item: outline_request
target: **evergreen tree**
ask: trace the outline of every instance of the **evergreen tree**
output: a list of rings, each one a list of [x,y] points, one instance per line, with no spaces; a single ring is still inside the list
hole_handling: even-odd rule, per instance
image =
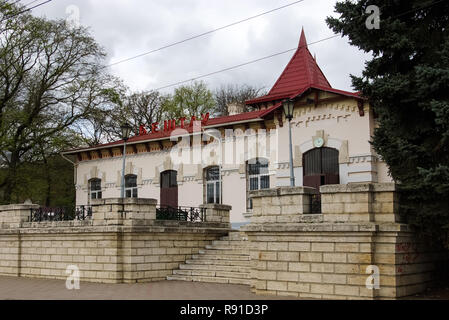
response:
[[[365,51],[374,54],[372,60],[368,61],[361,77],[351,76],[354,88],[367,97],[376,114],[379,125],[373,136],[373,145],[376,151],[388,164],[391,174],[402,190],[401,195],[401,209],[409,222],[425,234],[431,234],[448,244],[449,212],[449,8],[449,1],[427,0],[361,0],[337,2],[335,8],[339,18],[328,17],[326,21],[333,31],[349,37],[350,43]],[[376,5],[380,10],[380,19],[379,28],[371,27],[375,20],[370,5]]]

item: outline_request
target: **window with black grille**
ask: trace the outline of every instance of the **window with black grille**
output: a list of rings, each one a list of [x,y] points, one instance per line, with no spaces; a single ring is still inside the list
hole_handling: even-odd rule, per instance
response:
[[[270,186],[270,180],[268,166],[268,159],[259,158],[248,161],[247,166],[247,191],[251,191],[263,189],[268,189]],[[248,209],[252,209],[252,200],[247,196],[248,200],[247,205]]]
[[[206,198],[206,203],[217,203],[217,204],[221,203],[221,187],[220,174],[220,170],[218,166],[215,166],[205,169],[205,176]]]
[[[101,179],[96,178],[90,180],[90,191],[91,199],[101,199],[102,197],[101,183]]]
[[[125,178],[125,197],[128,198],[137,198],[138,194],[137,181],[137,176],[135,175],[126,175]]]

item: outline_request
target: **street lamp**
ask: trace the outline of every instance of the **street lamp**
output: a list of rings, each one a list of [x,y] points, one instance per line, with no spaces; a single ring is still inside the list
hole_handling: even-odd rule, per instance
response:
[[[285,116],[288,120],[289,140],[289,156],[290,178],[290,186],[293,187],[295,186],[295,181],[293,165],[293,160],[292,143],[291,122],[291,121],[293,117],[294,101],[290,99],[287,99],[282,102]]]
[[[126,143],[129,138],[132,128],[126,121],[124,124],[120,126],[122,137],[124,141],[123,150],[123,154],[122,175],[121,194],[121,198],[125,198],[125,172],[126,152]]]

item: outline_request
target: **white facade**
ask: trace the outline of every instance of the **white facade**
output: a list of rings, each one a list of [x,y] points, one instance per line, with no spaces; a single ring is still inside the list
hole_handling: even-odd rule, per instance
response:
[[[235,124],[227,123],[213,128],[221,133],[221,139],[214,139],[211,144],[184,148],[184,155],[191,153],[190,161],[186,158],[180,161],[177,145],[162,150],[152,151],[139,147],[152,141],[152,135],[148,134],[148,140],[130,141],[127,151],[125,174],[133,174],[137,176],[138,197],[160,199],[161,190],[160,173],[166,170],[177,170],[178,205],[196,207],[205,202],[205,185],[204,170],[212,165],[218,165],[220,169],[221,189],[221,203],[232,206],[231,215],[231,222],[247,222],[251,214],[247,207],[248,175],[246,161],[259,157],[269,160],[269,187],[288,186],[290,182],[289,169],[288,126],[284,116],[282,127],[275,116],[271,121],[265,119]],[[308,97],[296,101],[292,122],[293,160],[296,186],[303,186],[303,155],[308,151],[314,149],[314,139],[319,136],[325,141],[323,146],[338,150],[339,184],[359,182],[389,182],[388,169],[375,153],[369,143],[375,124],[370,107],[365,103],[362,117],[356,99],[344,98],[336,102],[304,105]],[[122,156],[105,156],[100,147],[92,149],[69,152],[66,154],[79,154],[76,166],[76,205],[86,205],[90,203],[89,182],[93,178],[101,179],[102,198],[120,197]],[[235,137],[225,138],[224,126],[234,128]],[[337,96],[321,91],[320,100]],[[116,148],[116,152],[121,149],[122,143],[108,148]],[[206,131],[211,128],[206,123],[201,130]],[[202,153],[201,161],[192,161]],[[94,157],[103,153],[103,158]]]

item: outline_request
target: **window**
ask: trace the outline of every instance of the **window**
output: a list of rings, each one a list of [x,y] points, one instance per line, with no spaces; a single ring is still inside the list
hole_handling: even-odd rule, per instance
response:
[[[336,174],[340,173],[339,172],[339,167],[338,158],[339,154],[338,150],[330,148],[325,147],[321,148],[316,148],[311,150],[304,154],[304,175]]]
[[[263,189],[267,189],[270,187],[270,183],[268,167],[268,160],[261,158],[256,158],[258,159],[248,161],[247,166],[247,191],[251,191]],[[252,209],[252,200],[247,195],[248,201],[247,205],[248,209]]]
[[[339,151],[335,149],[326,147],[312,149],[305,153],[303,157],[304,170],[303,173],[303,185],[315,188],[319,190],[320,186],[328,184],[339,184],[339,164],[338,160],[339,156]]]
[[[138,193],[137,184],[137,176],[135,175],[126,175],[125,178],[125,197],[128,198],[137,198]]]
[[[177,187],[177,171],[173,170],[168,170],[161,173],[161,188],[168,188]]]
[[[91,199],[100,199],[102,198],[101,183],[101,179],[94,178],[96,179],[90,179],[90,191]]]
[[[206,199],[206,203],[214,203],[218,204],[221,203],[221,187],[220,174],[220,170],[218,166],[215,166],[205,169],[205,177]]]

